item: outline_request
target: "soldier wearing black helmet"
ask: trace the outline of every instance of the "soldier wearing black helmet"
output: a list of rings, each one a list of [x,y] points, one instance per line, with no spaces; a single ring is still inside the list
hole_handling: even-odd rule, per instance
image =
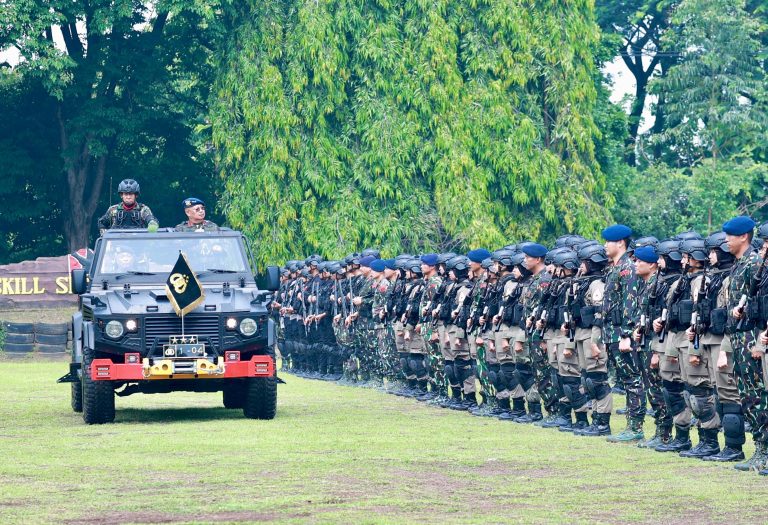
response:
[[[576,328],[574,338],[575,352],[578,357],[581,374],[581,389],[572,375],[564,376],[563,392],[576,416],[576,420],[572,427],[564,426],[560,428],[564,431],[573,431],[575,435],[598,436],[610,434],[609,423],[613,405],[610,386],[608,382],[607,350],[602,337],[603,314],[601,309],[605,293],[604,272],[609,261],[603,246],[595,242],[583,244],[577,253],[580,263],[581,277],[576,280],[573,290],[571,314],[574,318]],[[588,424],[587,416],[589,399],[592,399],[592,423]],[[563,349],[564,357],[570,358],[570,348]]]
[[[684,277],[688,282],[688,296],[680,301],[679,316],[685,332],[684,346],[679,347],[678,356],[682,380],[685,384],[684,398],[688,407],[697,418],[697,430],[699,438],[697,445],[689,450],[681,451],[679,455],[683,457],[700,459],[720,453],[718,437],[720,418],[715,408],[714,388],[712,382],[713,372],[710,368],[709,355],[702,351],[700,340],[702,319],[707,316],[704,311],[705,301],[703,294],[706,294],[709,278],[707,268],[709,264],[709,251],[703,239],[688,239],[680,242],[680,250],[683,255],[682,262],[687,271]],[[690,320],[683,317],[688,311],[687,302],[691,304]],[[701,299],[700,308],[696,308],[697,299]]]
[[[690,325],[693,308],[690,290],[691,280],[689,274],[692,270],[688,266],[697,264],[694,259],[683,253],[682,244],[701,240],[700,236],[694,232],[686,232],[677,236],[673,240],[661,242],[658,249],[664,270],[665,296],[662,312],[653,322],[654,333],[659,334],[657,344],[653,345],[654,355],[650,366],[658,366],[662,381],[663,393],[667,410],[672,418],[675,429],[675,437],[667,443],[658,445],[655,450],[659,452],[682,452],[692,449],[690,437],[691,411],[685,400],[685,383],[683,375],[685,371],[681,366],[680,359],[687,359],[688,343],[686,332]]]
[[[118,184],[118,193],[121,198],[121,203],[110,206],[104,215],[97,220],[101,235],[108,229],[141,229],[146,228],[150,231],[156,231],[159,224],[149,207],[137,201],[140,191],[139,183],[132,179],[125,179]]]
[[[469,388],[466,384],[469,377],[474,376],[471,367],[471,358],[467,342],[466,325],[469,307],[469,302],[468,298],[472,288],[472,284],[469,280],[469,259],[462,254],[447,261],[446,266],[450,278],[455,281],[450,304],[447,304],[450,316],[446,323],[446,341],[447,351],[445,362],[445,372],[449,382],[451,391],[451,400],[442,406],[454,409],[467,410],[476,404],[474,385]],[[467,387],[466,394],[463,390]]]
[[[571,416],[572,407],[569,400],[565,395],[564,387],[567,383],[565,378],[569,377],[578,383],[580,376],[577,357],[573,351],[575,344],[568,336],[568,330],[562,330],[567,318],[566,309],[572,286],[573,281],[580,265],[576,252],[571,247],[560,250],[556,250],[552,257],[552,272],[553,280],[550,286],[549,297],[546,306],[548,310],[546,326],[542,323],[542,328],[546,328],[544,338],[546,342],[549,368],[553,386],[557,397],[555,401],[549,409],[552,416],[540,425],[545,428],[572,427],[573,423]],[[565,356],[565,348],[571,349],[569,357]]]
[[[653,448],[670,440],[670,436],[672,423],[663,396],[661,378],[658,371],[658,366],[651,368],[651,360],[654,354],[652,350],[653,333],[651,325],[660,302],[659,297],[665,295],[659,268],[661,257],[657,251],[658,243],[644,246],[636,246],[634,253],[636,274],[638,278],[638,309],[634,314],[635,322],[637,327],[633,333],[633,338],[637,345],[637,353],[641,366],[641,371],[644,389],[652,407],[656,425],[655,435],[649,439],[640,441],[637,447],[644,448]]]
[[[499,353],[500,368],[510,399],[510,409],[497,417],[502,421],[513,421],[520,417],[526,415],[526,393],[534,385],[534,379],[530,356],[526,342],[526,317],[523,295],[532,282],[533,274],[525,265],[526,255],[520,250],[510,259],[513,266],[512,273],[516,280],[515,286],[510,288],[510,293],[505,302],[505,315],[508,324],[502,335],[502,350],[509,349],[505,351],[503,356]],[[538,395],[532,403],[538,403]],[[505,345],[504,341],[509,342],[509,348]],[[530,243],[520,243],[520,247]]]

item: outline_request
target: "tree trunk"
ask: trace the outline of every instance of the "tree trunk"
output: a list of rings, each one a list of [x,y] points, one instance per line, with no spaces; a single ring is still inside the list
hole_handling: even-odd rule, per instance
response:
[[[641,74],[635,74],[636,85],[635,96],[629,117],[629,135],[626,142],[626,162],[631,166],[636,166],[636,150],[638,131],[644,109],[647,96],[647,88],[649,75]]]
[[[91,154],[89,144],[89,138],[85,137],[80,144],[73,145],[69,143],[69,137],[60,105],[57,112],[61,147],[65,162],[66,182],[66,201],[62,207],[63,214],[65,239],[70,252],[89,246],[89,234],[105,175],[107,155],[95,158]]]

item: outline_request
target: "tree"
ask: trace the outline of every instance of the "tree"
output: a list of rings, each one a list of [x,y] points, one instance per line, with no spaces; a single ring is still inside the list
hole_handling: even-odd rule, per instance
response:
[[[609,0],[597,1],[596,7],[598,22],[604,33],[604,38],[614,46],[622,60],[635,79],[635,91],[629,114],[629,133],[626,140],[626,162],[633,167],[636,163],[636,150],[641,120],[647,104],[649,82],[654,75],[667,69],[676,60],[676,53],[663,48],[662,37],[669,28],[669,16],[676,2],[669,0],[635,0],[620,2]],[[663,124],[663,100],[655,105],[656,131],[662,128]]]
[[[54,101],[47,116],[56,131],[61,163],[59,181],[64,197],[59,203],[64,234],[68,249],[73,250],[86,245],[110,166],[118,151],[134,150],[170,138],[150,134],[159,119],[170,114],[184,119],[187,131],[195,124],[196,112],[178,110],[186,104],[203,102],[207,95],[194,93],[206,88],[189,72],[203,69],[207,59],[207,47],[216,29],[215,18],[217,3],[194,0],[169,2],[137,2],[132,0],[62,1],[16,0],[3,3],[0,19],[0,48],[13,46],[21,52],[22,62],[16,67],[15,74],[39,80]],[[59,49],[55,43],[60,34],[64,49]]]
[[[234,4],[223,25],[232,28],[231,39],[220,61],[211,106],[211,137],[226,186],[226,212],[231,223],[259,240],[257,254],[260,264],[313,251],[335,257],[372,243],[390,252],[423,250],[448,245],[465,248],[480,245],[497,246],[524,236],[547,238],[572,229],[595,234],[607,218],[605,180],[595,157],[595,141],[601,136],[592,118],[596,99],[593,55],[599,39],[590,2],[479,2],[402,0],[393,2],[331,0],[315,2],[265,0]]]
[[[0,136],[0,181],[0,200],[4,203],[0,210],[0,264],[22,261],[44,254],[65,253],[62,238],[61,212],[58,203],[63,187],[60,180],[49,180],[47,175],[58,170],[60,166],[57,135],[52,121],[46,118],[53,111],[52,102],[39,82],[6,72],[0,72]],[[45,247],[46,251],[42,253],[36,247]]]

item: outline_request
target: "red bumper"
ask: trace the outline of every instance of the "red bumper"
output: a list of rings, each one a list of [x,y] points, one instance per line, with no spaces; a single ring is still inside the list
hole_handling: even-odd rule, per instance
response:
[[[198,373],[183,372],[179,373],[169,373],[158,375],[153,373],[153,367],[148,367],[147,363],[138,362],[134,363],[115,363],[110,359],[96,359],[91,363],[90,376],[93,380],[126,381],[186,379],[222,379],[257,377],[272,377],[275,372],[275,361],[269,356],[259,355],[253,357],[248,361],[222,361],[218,363],[222,370],[209,370]]]

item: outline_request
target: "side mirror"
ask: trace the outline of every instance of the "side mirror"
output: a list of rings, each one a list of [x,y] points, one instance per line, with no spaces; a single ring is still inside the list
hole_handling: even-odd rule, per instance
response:
[[[268,266],[263,274],[259,274],[256,278],[257,285],[259,289],[271,291],[277,291],[280,287],[280,269],[276,266]]]
[[[87,291],[88,277],[87,273],[85,269],[72,269],[71,272],[71,284],[73,293],[80,295]]]

